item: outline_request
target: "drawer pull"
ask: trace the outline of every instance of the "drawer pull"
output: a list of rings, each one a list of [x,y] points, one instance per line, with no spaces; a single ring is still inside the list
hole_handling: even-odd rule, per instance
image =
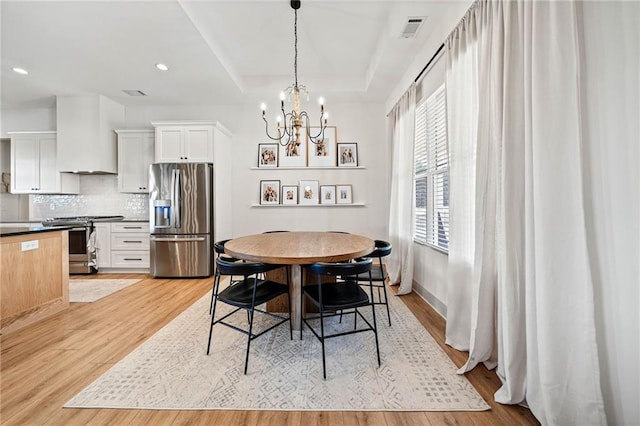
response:
[[[144,229],[140,226],[125,226],[122,228],[127,229]]]
[[[141,243],[144,241],[129,240],[125,240],[122,242],[127,243]]]
[[[124,258],[125,261],[142,261],[142,259],[140,258]]]

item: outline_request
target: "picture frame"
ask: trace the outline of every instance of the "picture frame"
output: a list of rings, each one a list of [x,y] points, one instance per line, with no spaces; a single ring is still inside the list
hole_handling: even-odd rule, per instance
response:
[[[357,143],[353,142],[346,143],[337,143],[337,163],[338,167],[358,167],[359,164],[358,159]]]
[[[336,185],[336,204],[353,204],[352,184],[345,184],[343,185]]]
[[[320,185],[320,204],[336,204],[336,185]]]
[[[298,191],[299,187],[295,185],[282,185],[281,200],[281,204],[286,205],[298,205]]]
[[[260,180],[260,205],[276,205],[280,204],[280,180]]]
[[[299,183],[299,205],[315,205],[319,204],[319,181],[315,180],[300,180]]]
[[[279,151],[277,143],[259,143],[258,156],[258,167],[263,168],[276,168],[278,165],[278,159]]]
[[[337,128],[334,126],[326,126],[324,133],[324,139],[319,143],[313,143],[307,134],[307,152],[308,158],[307,165],[310,167],[336,167],[336,158]],[[310,132],[312,136],[320,132],[320,127],[310,127]]]
[[[288,143],[283,146],[284,140],[280,143],[278,143],[278,147],[279,151],[278,160],[279,167],[305,167],[307,164],[307,146],[305,137],[301,134],[301,140],[297,142],[293,141]],[[283,132],[283,129],[279,127],[279,132]],[[287,135],[282,139],[287,139]]]

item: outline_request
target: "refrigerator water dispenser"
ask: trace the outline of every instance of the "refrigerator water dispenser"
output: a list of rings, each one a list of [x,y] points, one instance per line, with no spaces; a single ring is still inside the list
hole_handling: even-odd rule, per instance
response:
[[[154,200],[154,209],[155,227],[160,228],[166,228],[170,227],[171,207],[171,200]]]

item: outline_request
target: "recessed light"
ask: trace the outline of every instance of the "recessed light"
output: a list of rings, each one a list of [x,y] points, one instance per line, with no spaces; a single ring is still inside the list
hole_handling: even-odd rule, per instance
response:
[[[166,71],[170,68],[166,65],[161,63],[158,63],[155,65],[157,69],[164,71]]]
[[[29,73],[25,69],[17,67],[13,67],[12,70],[17,73],[24,75],[26,75]]]

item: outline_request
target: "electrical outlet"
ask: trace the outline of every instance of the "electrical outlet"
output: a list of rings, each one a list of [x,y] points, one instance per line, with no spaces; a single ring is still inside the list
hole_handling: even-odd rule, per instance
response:
[[[21,250],[24,251],[34,250],[39,248],[39,241],[37,240],[33,240],[31,241],[26,241],[21,243]]]

